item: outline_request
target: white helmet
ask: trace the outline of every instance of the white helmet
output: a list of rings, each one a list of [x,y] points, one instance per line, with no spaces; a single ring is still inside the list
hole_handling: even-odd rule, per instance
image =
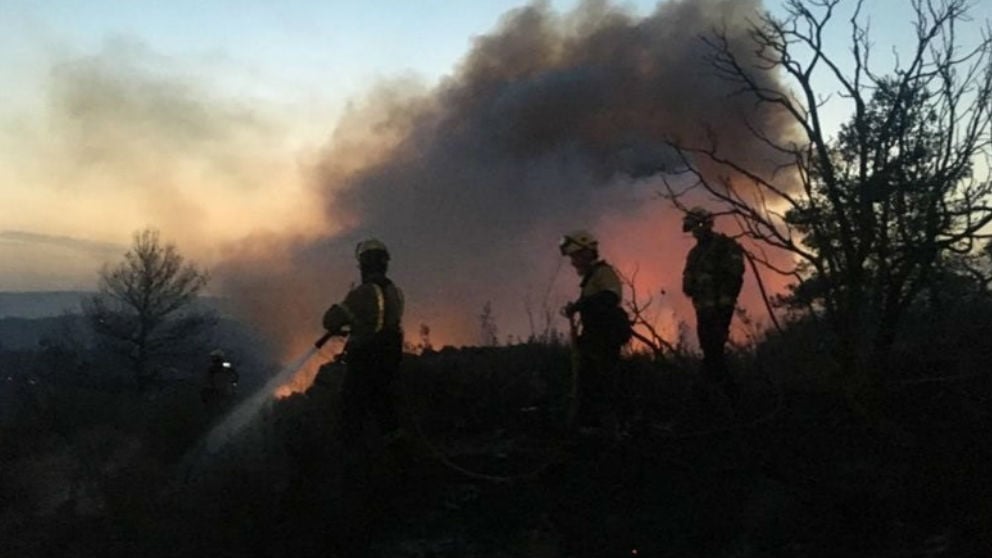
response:
[[[686,212],[683,218],[683,232],[687,232],[701,227],[708,229],[712,228],[714,223],[714,217],[710,211],[700,206],[696,206]]]
[[[367,252],[374,251],[379,251],[383,252],[388,260],[389,256],[388,250],[384,243],[375,238],[369,238],[358,243],[355,250],[355,257],[360,260],[362,255]]]
[[[578,230],[569,233],[563,236],[559,243],[559,248],[562,255],[569,256],[583,250],[590,250],[594,252],[598,252],[598,241],[590,232],[583,230]]]

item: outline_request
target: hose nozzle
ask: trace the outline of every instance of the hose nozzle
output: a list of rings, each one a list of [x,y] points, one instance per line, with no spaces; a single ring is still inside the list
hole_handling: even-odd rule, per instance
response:
[[[321,349],[332,336],[331,332],[327,332],[317,340],[314,344],[317,349]]]

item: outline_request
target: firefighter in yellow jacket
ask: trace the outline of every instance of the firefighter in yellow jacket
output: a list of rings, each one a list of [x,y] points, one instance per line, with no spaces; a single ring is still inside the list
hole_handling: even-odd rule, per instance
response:
[[[713,230],[714,219],[712,214],[704,208],[697,207],[687,211],[683,221],[683,232],[691,232],[698,242],[689,252],[683,274],[683,292],[691,298],[696,313],[698,341],[704,357],[703,368],[705,379],[718,385],[732,402],[736,402],[738,395],[737,386],[727,368],[724,351],[736,303],[742,284],[744,269],[742,248],[737,241]]]
[[[403,334],[401,326],[404,304],[402,291],[386,276],[390,257],[386,246],[378,239],[368,239],[358,243],[355,253],[361,274],[361,284],[350,291],[343,301],[330,307],[323,316],[322,324],[330,335],[348,335],[345,351],[347,370],[342,386],[341,417],[342,439],[346,446],[352,447],[361,442],[365,417],[370,414],[374,417],[383,436],[388,436],[397,431],[399,426],[393,383],[398,371],[402,354]]]
[[[579,403],[577,420],[580,427],[587,426],[615,428],[617,419],[617,370],[622,346],[630,339],[630,325],[626,314],[620,305],[622,300],[622,284],[616,270],[599,256],[597,239],[588,231],[576,231],[563,236],[559,246],[561,254],[570,258],[570,262],[581,278],[579,298],[563,307],[563,314],[572,319],[577,313],[583,327],[575,342],[578,353],[577,379],[579,387]]]

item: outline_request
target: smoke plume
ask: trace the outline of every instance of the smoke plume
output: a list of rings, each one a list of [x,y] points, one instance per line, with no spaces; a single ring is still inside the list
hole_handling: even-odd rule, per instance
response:
[[[221,272],[226,287],[258,321],[295,346],[319,336],[320,315],[358,278],[352,251],[355,242],[368,235],[382,239],[392,250],[391,274],[408,295],[407,336],[414,339],[420,323],[429,325],[436,343],[472,344],[478,341],[480,308],[489,300],[500,332],[524,336],[543,327],[543,314],[575,296],[579,280],[557,252],[557,239],[566,231],[585,228],[598,234],[602,255],[629,276],[635,274],[640,297],[654,296],[659,318],[669,325],[692,316],[679,288],[683,259],[692,241],[679,230],[679,214],[659,198],[659,176],[674,163],[665,140],[704,141],[711,133],[723,151],[760,168],[773,164],[767,148],[754,140],[744,121],[773,138],[785,133],[780,115],[760,109],[749,99],[734,95],[734,85],[715,76],[700,36],[721,28],[733,49],[746,59],[751,51],[742,25],[760,8],[758,0],[685,0],[662,3],[651,16],[637,17],[605,2],[591,1],[562,16],[541,2],[507,13],[494,32],[478,38],[457,69],[432,90],[411,92],[401,83],[386,84],[343,118],[314,174],[314,186],[322,193],[325,213],[336,234],[314,239],[259,238],[232,254]]]
[[[158,229],[186,255],[204,264],[215,260],[218,244],[243,238],[251,230],[278,227],[283,230],[312,230],[319,212],[305,213],[309,199],[300,193],[296,149],[283,144],[287,133],[284,114],[258,100],[219,92],[212,66],[159,54],[136,39],[110,38],[94,53],[60,52],[32,60],[34,66],[48,68],[38,79],[39,91],[20,107],[0,106],[0,183],[5,184],[6,206],[18,209],[4,214],[3,228],[25,233],[23,251],[7,240],[0,243],[0,257],[21,268],[35,267],[53,277],[40,283],[17,268],[3,278],[24,289],[43,287],[69,274],[70,284],[92,289],[102,261],[114,261],[122,255],[132,232],[150,226]],[[80,251],[81,243],[45,243],[44,250],[36,249],[40,232],[50,237],[77,237],[83,241],[119,245],[122,249],[106,252]],[[10,83],[33,82],[26,76],[11,75]],[[279,184],[284,196],[274,199],[272,184]],[[79,265],[65,266],[66,257],[81,260]]]

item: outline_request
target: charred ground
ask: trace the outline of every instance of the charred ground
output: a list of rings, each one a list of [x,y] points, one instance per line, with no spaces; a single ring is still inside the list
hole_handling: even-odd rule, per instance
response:
[[[206,452],[198,445],[213,420],[201,406],[195,385],[179,382],[143,394],[119,385],[80,382],[78,355],[45,347],[35,354],[4,352],[5,371],[32,369],[34,375],[5,378],[0,529],[5,554],[24,556],[190,556],[340,556],[339,540],[368,525],[375,552],[383,556],[681,556],[981,556],[992,547],[992,483],[986,473],[992,447],[987,435],[992,380],[983,366],[989,355],[988,309],[966,304],[944,320],[921,320],[906,334],[879,404],[887,420],[879,427],[848,409],[844,397],[823,381],[831,358],[817,323],[800,322],[734,354],[734,368],[744,384],[744,401],[735,416],[718,397],[699,398],[692,389],[695,363],[691,355],[674,355],[662,364],[634,354],[622,370],[628,432],[618,439],[593,433],[566,437],[559,427],[567,406],[569,355],[567,347],[535,344],[429,352],[405,359],[401,384],[408,437],[387,447],[372,442],[362,459],[361,491],[341,484],[346,459],[334,440],[335,365],[324,366],[322,380],[307,392],[278,401],[220,451]]]

